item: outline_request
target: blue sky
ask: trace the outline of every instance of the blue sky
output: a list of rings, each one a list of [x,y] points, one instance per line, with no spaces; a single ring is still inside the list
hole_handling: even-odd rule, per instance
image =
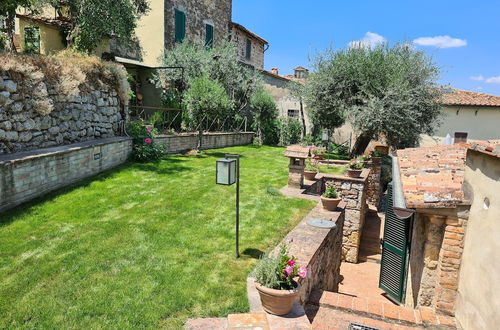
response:
[[[387,0],[360,0],[356,1],[344,0],[318,0],[310,1],[288,0],[233,0],[233,21],[240,23],[270,42],[270,48],[266,53],[266,70],[277,66],[281,73],[291,73],[294,67],[301,65],[309,67],[309,56],[332,45],[336,48],[346,47],[352,40],[363,40],[370,43],[385,39],[390,43],[398,41],[413,41],[416,47],[429,53],[443,70],[442,83],[457,88],[500,95],[500,0],[454,0],[410,0],[391,1]]]

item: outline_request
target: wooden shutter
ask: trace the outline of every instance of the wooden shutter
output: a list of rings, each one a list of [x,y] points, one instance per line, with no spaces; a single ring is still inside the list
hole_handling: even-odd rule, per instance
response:
[[[247,39],[246,48],[246,59],[250,60],[251,58],[252,47],[252,43],[251,39]]]
[[[208,24],[206,24],[206,40],[205,44],[207,48],[212,48],[214,43],[214,28],[212,25]]]
[[[390,297],[398,302],[404,303],[406,287],[406,281],[409,257],[409,247],[411,231],[411,226],[413,219],[413,214],[410,218],[404,219],[400,219],[395,215],[393,207],[393,191],[392,184],[389,184],[387,193],[386,210],[384,229],[384,237],[382,243],[382,254],[379,287],[387,293]]]
[[[454,143],[467,143],[468,133],[464,132],[455,132],[454,135]]]
[[[185,40],[186,32],[186,17],[185,13],[181,11],[176,9],[175,12],[175,41],[178,42],[182,42]]]

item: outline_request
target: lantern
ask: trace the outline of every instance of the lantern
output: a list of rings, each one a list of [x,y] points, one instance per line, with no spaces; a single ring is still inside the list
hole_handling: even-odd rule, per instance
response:
[[[236,183],[237,175],[237,170],[236,166],[237,160],[235,159],[230,159],[224,158],[226,159],[220,159],[216,161],[216,183],[220,185],[228,185],[226,186],[232,185]]]

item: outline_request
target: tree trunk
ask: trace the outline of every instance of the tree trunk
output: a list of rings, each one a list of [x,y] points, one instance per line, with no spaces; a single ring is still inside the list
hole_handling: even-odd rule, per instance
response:
[[[7,45],[7,51],[15,53],[16,52],[17,52],[14,42],[15,26],[15,13],[8,13],[8,14],[5,19],[7,38],[7,42],[6,47]]]
[[[202,143],[203,133],[203,129],[200,129],[198,132],[198,136],[197,151],[200,152],[202,151]]]
[[[353,157],[358,156],[363,154],[371,141],[373,135],[370,133],[363,133],[357,138],[351,153],[351,157]]]
[[[302,97],[301,97],[299,101],[300,103],[300,111],[302,122],[303,128],[302,133],[302,137],[305,137],[307,134],[306,124],[304,112],[304,109]]]

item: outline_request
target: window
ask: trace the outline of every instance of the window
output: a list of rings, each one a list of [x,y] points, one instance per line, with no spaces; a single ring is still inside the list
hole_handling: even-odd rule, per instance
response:
[[[182,42],[185,40],[186,34],[186,17],[185,13],[181,11],[176,9],[175,12],[175,41],[178,42]]]
[[[246,54],[245,56],[247,60],[250,60],[251,59],[252,45],[251,39],[247,39],[246,46]]]
[[[214,29],[213,25],[207,24],[206,25],[206,39],[205,44],[206,48],[212,48],[214,43]]]
[[[289,109],[288,112],[288,117],[291,118],[299,118],[300,116],[299,110],[293,110]]]
[[[40,52],[40,34],[39,27],[26,27],[24,30],[24,51],[25,53],[34,54],[39,54]]]
[[[454,137],[454,143],[460,143],[464,142],[465,143],[467,142],[468,134],[469,133],[463,132],[455,132]]]

